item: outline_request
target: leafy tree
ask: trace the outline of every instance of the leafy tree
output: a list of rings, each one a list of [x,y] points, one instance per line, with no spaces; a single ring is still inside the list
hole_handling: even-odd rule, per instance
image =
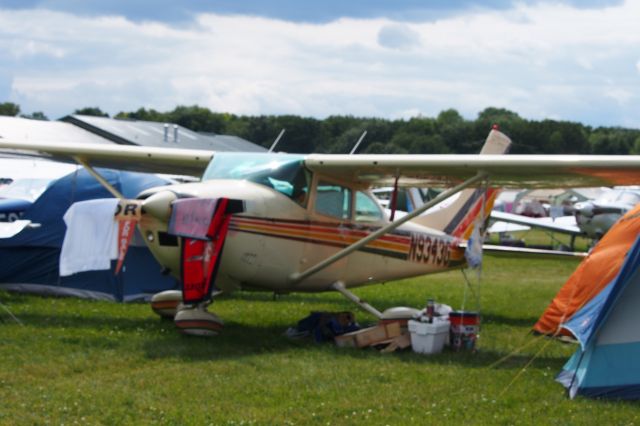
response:
[[[385,144],[381,142],[374,142],[367,147],[365,153],[370,154],[407,154],[408,152],[402,148],[389,144]]]
[[[101,117],[109,117],[109,114],[108,114],[104,112],[98,107],[83,107],[85,108],[76,109],[73,114],[82,115]]]
[[[478,152],[479,148],[474,141],[469,123],[461,116],[457,110],[453,109],[441,111],[436,120],[437,130],[443,144],[447,152],[472,153]]]
[[[48,121],[49,120],[47,116],[42,112],[41,111],[37,111],[30,114],[23,115],[20,117],[31,119],[44,121]]]
[[[423,135],[433,135],[438,133],[438,127],[439,125],[437,120],[432,118],[424,117],[420,116],[411,118],[404,124],[400,127],[400,130],[404,130],[409,133]]]
[[[20,108],[17,104],[9,102],[3,102],[5,103],[0,103],[0,116],[17,116],[20,112]]]
[[[598,128],[590,135],[589,140],[593,154],[627,154],[634,149],[639,132],[626,129],[614,128]]]
[[[438,126],[442,128],[443,127],[452,127],[460,125],[464,123],[464,118],[460,115],[458,111],[454,109],[449,109],[440,112],[436,120]]]
[[[640,136],[637,136],[637,137],[634,142],[633,146],[630,152],[631,154],[638,155],[640,154]]]
[[[327,136],[331,138],[336,138],[348,131],[354,128],[358,128],[362,125],[363,119],[352,117],[354,116],[330,116],[322,121],[322,125]],[[359,132],[362,133],[363,129]]]
[[[483,140],[491,128],[496,125],[505,133],[512,136],[518,132],[523,133],[524,127],[523,129],[524,120],[516,113],[503,108],[489,107],[479,113],[477,118],[474,123],[474,129],[473,140]],[[522,150],[525,152],[528,150]]]
[[[345,130],[340,134],[332,138],[332,142],[324,144],[319,148],[319,152],[334,153],[339,153],[343,154],[350,153],[359,139],[361,138],[365,129],[361,123]],[[356,153],[361,153],[365,152],[367,147],[370,143],[368,139],[368,133],[358,147]]]
[[[479,113],[476,121],[482,123],[491,123],[490,126],[494,124],[501,126],[505,125],[509,123],[519,121],[523,119],[516,113],[506,109],[493,107],[488,107]]]
[[[167,114],[168,121],[178,124],[194,131],[217,133],[223,133],[225,125],[224,115],[211,112],[208,108],[192,105],[194,106],[179,106]]]
[[[488,107],[479,113],[477,120],[465,120],[456,109],[446,109],[434,117],[415,117],[408,120],[393,120],[347,116],[330,116],[323,120],[292,115],[237,116],[233,114],[212,112],[207,108],[195,106],[177,106],[173,111],[165,112],[142,108],[132,112],[119,112],[116,117],[153,121],[178,123],[192,130],[236,135],[269,148],[281,130],[286,128],[286,133],[277,147],[277,151],[304,153],[314,152],[335,153],[349,153],[365,129],[367,133],[357,153],[478,153],[493,124],[497,124],[514,142],[511,151],[515,153],[584,153],[613,154],[640,153],[640,130],[613,128],[591,128],[578,123],[552,120],[524,120],[516,113],[503,108]]]
[[[140,108],[134,112],[120,112],[114,116],[114,118],[123,119],[133,119],[138,120],[160,122],[167,122],[167,114],[159,112],[153,109],[148,110],[144,108]]]
[[[290,115],[276,116],[271,125],[272,133],[267,141],[268,146],[273,142],[282,128],[287,130],[277,147],[277,151],[296,153],[305,153],[318,152],[319,146],[323,144],[324,138],[323,129],[319,120],[307,117],[301,117]]]
[[[431,135],[417,134],[402,132],[398,132],[392,139],[390,145],[400,149],[405,152],[415,154],[438,154],[449,153],[450,151],[443,139],[440,135]]]

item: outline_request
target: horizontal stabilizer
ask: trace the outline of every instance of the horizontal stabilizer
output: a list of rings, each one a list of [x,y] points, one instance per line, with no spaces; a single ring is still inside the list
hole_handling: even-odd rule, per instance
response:
[[[585,252],[573,252],[557,250],[551,250],[516,247],[493,245],[484,244],[483,247],[483,254],[500,257],[519,258],[552,259],[561,259],[576,260],[580,261],[589,254]],[[461,247],[465,247],[465,245],[461,243]]]

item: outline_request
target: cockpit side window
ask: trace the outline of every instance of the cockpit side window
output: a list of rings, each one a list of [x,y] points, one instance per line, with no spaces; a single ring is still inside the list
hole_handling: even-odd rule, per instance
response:
[[[347,220],[351,218],[351,212],[352,208],[351,203],[351,190],[341,185],[324,181],[319,181],[317,187],[315,205],[315,211],[320,214],[335,217],[340,219]]]
[[[383,215],[377,203],[367,194],[361,191],[357,191],[355,198],[355,220],[358,222],[377,222],[383,220]]]
[[[308,203],[309,197],[309,191],[311,183],[311,174],[305,167],[300,167],[297,173],[294,177],[291,183],[292,187],[291,196],[292,200],[304,207],[306,207]]]

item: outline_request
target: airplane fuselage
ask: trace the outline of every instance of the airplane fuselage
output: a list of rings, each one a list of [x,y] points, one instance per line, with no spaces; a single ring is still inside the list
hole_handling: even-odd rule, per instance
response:
[[[224,198],[244,200],[245,212],[234,215],[231,221],[215,286],[226,292],[244,288],[285,293],[294,291],[305,292],[326,291],[335,281],[342,281],[347,288],[437,272],[462,265],[464,257],[456,239],[444,233],[409,222],[313,275],[299,282],[292,281],[292,275],[303,271],[389,223],[380,207],[366,189],[358,189],[315,175],[309,182],[305,201],[301,203],[272,188],[246,180],[224,179],[171,186],[170,190],[179,197]],[[168,221],[145,214],[139,224],[141,232],[158,261],[175,276],[179,276],[181,240],[167,234]],[[348,194],[339,203],[350,203],[355,207],[347,217],[323,204],[320,198],[341,194]],[[150,198],[152,194],[167,191],[165,187],[142,193],[141,198]],[[358,200],[370,211],[358,216]]]

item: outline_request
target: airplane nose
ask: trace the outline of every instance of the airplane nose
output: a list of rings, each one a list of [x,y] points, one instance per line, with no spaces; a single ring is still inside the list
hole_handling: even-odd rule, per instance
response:
[[[576,203],[574,206],[574,213],[576,216],[593,217],[594,215],[594,211],[593,213],[594,206],[592,203],[588,202],[579,202],[581,203]]]
[[[171,203],[178,198],[175,192],[163,190],[152,195],[143,201],[142,206],[143,212],[151,215],[160,220],[165,222],[169,221],[171,213]]]

